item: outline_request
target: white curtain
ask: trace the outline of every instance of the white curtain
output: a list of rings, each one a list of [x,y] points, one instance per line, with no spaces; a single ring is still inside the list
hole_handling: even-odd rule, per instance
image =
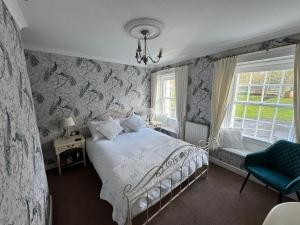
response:
[[[154,115],[150,120],[152,121],[156,119],[155,116],[155,115],[159,113],[159,87],[160,87],[159,83],[160,81],[158,73],[152,73],[151,76],[151,107],[154,111]]]
[[[214,71],[212,89],[211,115],[211,122],[209,142],[210,149],[214,149],[217,144],[217,140],[221,126],[225,116],[228,106],[231,87],[237,60],[236,57],[230,57],[219,60],[214,63]]]
[[[297,45],[295,51],[294,71],[294,114],[295,128],[296,140],[299,144],[300,142],[300,45]]]
[[[184,139],[184,131],[186,116],[187,97],[188,77],[188,67],[186,64],[185,66],[177,67],[175,70],[175,83],[176,103],[176,113],[178,129],[177,133],[177,137],[181,139]]]

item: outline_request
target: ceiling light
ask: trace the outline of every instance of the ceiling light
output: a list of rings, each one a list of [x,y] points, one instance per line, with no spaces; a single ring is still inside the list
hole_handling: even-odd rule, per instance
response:
[[[159,21],[154,19],[144,18],[138,18],[140,19],[135,19],[130,21],[125,25],[125,29],[128,34],[134,38],[138,39],[138,43],[137,48],[135,53],[135,57],[138,63],[142,63],[143,62],[146,66],[150,59],[151,63],[155,63],[159,62],[162,57],[162,47],[160,50],[156,58],[155,59],[150,55],[147,43],[148,40],[153,39],[159,36],[163,27],[163,23]],[[143,47],[141,41],[141,39],[143,42]]]

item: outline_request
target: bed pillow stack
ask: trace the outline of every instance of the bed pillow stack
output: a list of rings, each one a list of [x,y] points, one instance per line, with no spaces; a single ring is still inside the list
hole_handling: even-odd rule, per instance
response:
[[[93,141],[95,141],[106,138],[110,140],[113,140],[123,129],[120,125],[120,121],[118,120],[113,120],[111,117],[106,120],[102,121],[89,121],[87,124],[92,136]]]
[[[105,138],[96,128],[100,126],[101,125],[101,121],[88,121],[88,123],[87,124],[89,129],[92,136],[93,141],[99,140]]]
[[[110,120],[106,121],[101,121],[99,125],[99,126],[96,127],[97,132],[98,131],[109,140],[113,140],[120,134],[123,129],[120,125],[120,121],[118,120]]]
[[[125,131],[128,130],[136,131],[136,132],[143,128],[146,128],[146,124],[144,120],[139,116],[134,114],[131,115],[131,116],[127,118],[122,120],[121,123],[121,124]]]

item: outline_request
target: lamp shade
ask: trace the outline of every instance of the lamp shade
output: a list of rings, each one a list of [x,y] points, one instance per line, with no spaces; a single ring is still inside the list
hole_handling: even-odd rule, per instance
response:
[[[75,125],[75,123],[72,117],[67,117],[69,118],[64,118],[62,122],[62,126],[65,128],[70,127]]]

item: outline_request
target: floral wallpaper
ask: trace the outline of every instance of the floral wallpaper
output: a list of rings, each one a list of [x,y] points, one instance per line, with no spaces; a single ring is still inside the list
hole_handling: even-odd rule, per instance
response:
[[[54,165],[56,159],[53,148],[53,140],[57,137],[62,135],[63,130],[60,125],[62,118],[72,116],[78,129],[83,129],[87,121],[107,112],[112,111],[122,111],[127,113],[147,107],[149,107],[150,97],[150,74],[143,68],[82,58],[71,57],[62,55],[25,50],[29,76],[31,81],[32,92],[36,109],[37,120],[40,133],[45,162],[49,166]]]
[[[206,57],[196,59],[189,67],[188,88],[187,118],[186,120],[207,125],[210,125],[211,107],[210,109],[211,101],[211,94],[213,67],[213,62],[210,58]]]
[[[35,112],[29,79],[27,73],[25,58],[19,31],[17,26],[2,0],[0,0],[0,175],[0,224],[20,224],[41,225],[46,224],[48,212],[48,187],[43,160],[38,130],[36,121]]]

